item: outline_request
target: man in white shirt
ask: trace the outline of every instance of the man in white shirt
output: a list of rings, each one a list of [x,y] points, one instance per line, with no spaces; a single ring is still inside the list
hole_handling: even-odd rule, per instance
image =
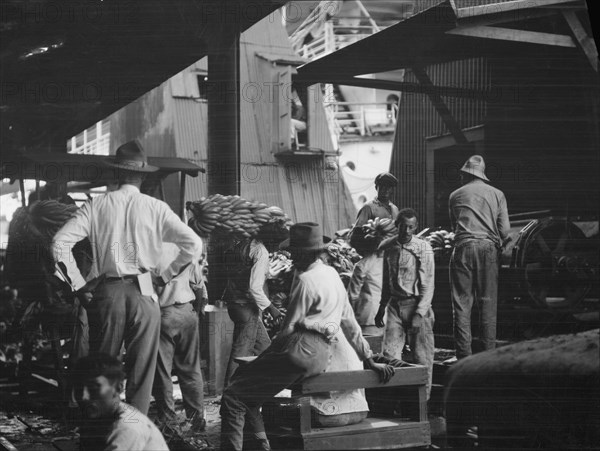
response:
[[[118,148],[114,162],[108,165],[118,169],[119,189],[90,200],[56,234],[53,241],[53,251],[56,264],[69,279],[79,299],[88,311],[90,334],[90,353],[103,352],[112,356],[119,356],[124,342],[126,350],[126,366],[127,376],[126,397],[128,402],[144,413],[148,412],[156,363],[160,326],[160,311],[152,284],[163,285],[170,280],[201,251],[201,240],[169,207],[166,203],[139,192],[145,175],[159,169],[147,164],[147,159],[141,146],[137,141],[131,141]],[[87,280],[95,279],[96,290],[91,294],[72,256],[73,245],[87,237],[92,244],[93,260]],[[172,242],[179,247],[180,253],[161,274],[153,274],[160,261],[163,242]]]
[[[121,363],[114,357],[104,354],[97,354],[81,358],[75,365],[73,373],[75,397],[82,411],[83,419],[80,430],[80,450],[85,451],[94,451],[98,450],[109,451],[137,451],[141,450],[156,451],[168,451],[168,447],[158,428],[153,424],[147,416],[140,412],[132,406],[120,401],[120,394],[123,388],[123,381],[124,375]]]
[[[198,322],[200,312],[194,309],[204,310],[205,278],[203,273],[204,265],[200,263],[204,256],[199,255],[165,286],[159,296],[159,303],[161,310],[161,328],[156,371],[153,388],[157,417],[156,421],[167,440],[173,440],[170,445],[187,434],[192,435],[204,431],[206,424],[204,416],[204,385],[201,369],[200,340]],[[173,392],[172,374],[173,370],[177,376],[182,395],[188,428],[184,431],[176,413]],[[165,247],[165,263],[170,263],[175,246],[170,244]],[[199,304],[194,307],[195,300]]]
[[[356,321],[343,284],[335,269],[323,263],[321,256],[325,247],[321,227],[314,223],[298,223],[291,227],[289,239],[281,247],[290,251],[296,271],[292,285],[288,311],[281,331],[266,350],[256,360],[239,368],[224,391],[221,402],[221,450],[242,450],[245,424],[259,442],[261,450],[270,450],[260,411],[261,404],[293,383],[325,371],[331,358],[330,340],[341,330],[360,359],[370,368],[378,372],[385,383],[393,376],[394,370],[391,366],[375,363],[369,345],[362,336],[360,327]]]

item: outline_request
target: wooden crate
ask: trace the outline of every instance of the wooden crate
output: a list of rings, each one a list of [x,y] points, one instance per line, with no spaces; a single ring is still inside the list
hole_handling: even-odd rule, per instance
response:
[[[426,391],[427,373],[424,366],[407,364],[405,367],[397,368],[394,377],[386,384],[382,384],[377,373],[371,370],[365,370],[325,373],[308,379],[292,388],[292,398],[276,398],[262,407],[268,436],[274,449],[344,449],[353,450],[406,448],[431,445],[430,427],[427,416],[427,406]],[[317,428],[312,426],[310,395],[337,390],[350,390],[360,388],[368,389],[368,393],[372,396],[380,389],[389,390],[396,387],[411,392],[416,400],[417,409],[411,409],[411,418],[398,418],[383,416],[371,416],[357,424],[345,426],[325,428]],[[295,405],[297,413],[290,415],[283,423],[272,410],[280,402]]]

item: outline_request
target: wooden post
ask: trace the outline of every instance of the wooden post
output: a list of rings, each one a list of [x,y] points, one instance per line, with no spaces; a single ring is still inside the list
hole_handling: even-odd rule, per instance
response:
[[[207,164],[208,194],[241,195],[240,142],[240,90],[239,47],[240,33],[236,23],[229,23],[219,32],[215,32],[212,40],[209,44],[208,65],[208,76],[210,87],[208,94],[208,137]],[[211,274],[208,283],[208,290],[213,300],[220,297],[223,292],[227,276],[224,267],[223,258],[224,244],[211,237],[208,247],[208,258]],[[228,2],[221,2],[221,8],[227,8]]]
[[[180,174],[180,217],[185,223],[185,203],[186,191],[185,193],[186,187],[186,175],[183,171]]]
[[[21,200],[22,206],[25,207],[26,206],[25,189],[24,181],[22,177],[22,175],[20,179],[19,177],[19,183],[21,195],[22,199]]]

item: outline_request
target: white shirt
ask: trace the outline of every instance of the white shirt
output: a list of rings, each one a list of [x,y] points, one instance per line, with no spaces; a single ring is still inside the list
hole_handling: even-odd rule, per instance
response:
[[[168,451],[169,449],[162,435],[156,425],[145,415],[140,412],[131,405],[121,402],[119,406],[118,418],[113,424],[110,432],[106,440],[105,451],[127,451],[125,450],[138,451],[144,450],[151,451]]]
[[[196,255],[191,263],[169,282],[165,286],[159,294],[158,301],[161,308],[165,308],[174,304],[181,304],[188,303],[196,299],[195,291],[205,289],[204,284],[203,265],[200,264],[201,255]],[[178,253],[177,247],[171,243],[166,243],[163,247],[163,257],[158,269],[161,271],[169,266]]]
[[[141,193],[136,186],[124,184],[117,190],[92,199],[81,207],[73,217],[56,234],[53,241],[53,252],[56,263],[62,262],[66,267],[74,289],[77,290],[85,285],[85,281],[78,269],[72,254],[72,247],[87,236],[92,244],[93,260],[88,281],[103,274],[109,277],[115,277],[139,274],[145,270],[154,270],[160,261],[163,242],[175,243],[180,249],[179,254],[160,275],[167,282],[177,274],[184,265],[192,261],[193,257],[201,253],[202,245],[200,238],[175,214],[165,202]]]
[[[285,320],[282,329],[283,333],[291,333],[297,325],[302,329],[312,330],[318,332],[331,339],[341,330],[362,361],[372,357],[372,352],[367,341],[363,337],[348,298],[346,290],[337,272],[331,267],[326,265],[318,259],[303,272],[296,271],[291,290],[290,301]]]

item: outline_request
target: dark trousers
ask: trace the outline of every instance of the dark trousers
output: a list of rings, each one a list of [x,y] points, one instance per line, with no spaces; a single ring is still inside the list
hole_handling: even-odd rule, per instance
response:
[[[497,315],[497,302],[499,263],[499,251],[493,243],[485,240],[472,240],[459,245],[454,249],[450,264],[450,275],[454,325],[454,334],[457,358],[463,358],[472,354],[471,316],[473,304],[477,301],[481,314],[481,337],[485,351],[486,350],[495,348]]]
[[[88,311],[90,346],[91,354],[99,351],[119,358],[124,341],[126,351],[125,366],[127,380],[126,391],[126,400],[144,414],[148,413],[155,370],[160,329],[160,310],[158,304],[151,297],[141,295],[136,280],[118,280],[101,283],[94,292],[94,296]]]
[[[247,422],[247,428],[252,431],[254,438],[265,439],[266,435],[260,409],[263,402],[271,398],[282,390],[303,379],[325,371],[331,358],[330,344],[319,332],[299,331],[284,337],[277,337],[269,347],[255,360],[238,368],[224,392],[221,401],[221,448],[227,450],[241,450],[243,446],[244,428]]]
[[[238,357],[256,356],[261,353],[270,345],[271,341],[262,320],[262,315],[259,308],[253,303],[229,303],[227,308],[230,318],[234,323],[234,327],[232,347],[226,373],[224,385],[227,386],[238,366],[234,359]]]
[[[204,417],[204,406],[203,380],[201,370],[200,344],[197,313],[194,311],[191,303],[175,304],[161,309],[161,322],[160,337],[153,391],[159,420],[168,422],[176,419],[171,375],[174,368],[177,375],[183,398],[183,402],[186,413],[188,419],[199,419]]]

